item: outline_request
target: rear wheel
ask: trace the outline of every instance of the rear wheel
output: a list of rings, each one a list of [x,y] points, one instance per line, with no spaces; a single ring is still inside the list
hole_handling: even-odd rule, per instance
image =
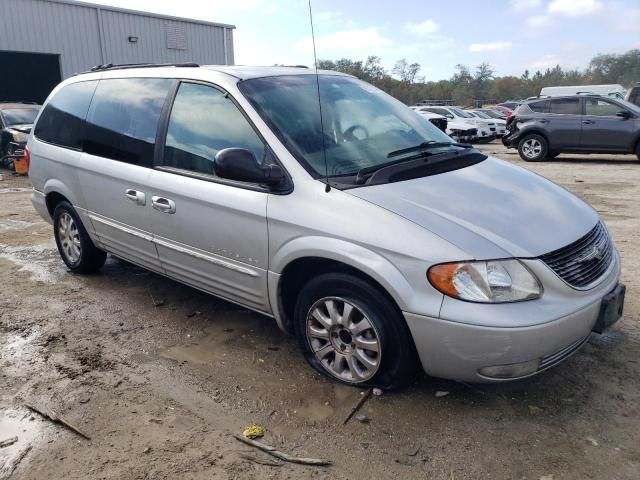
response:
[[[58,250],[64,262],[71,271],[79,273],[92,273],[98,271],[104,264],[106,260],[106,252],[95,247],[81,221],[79,216],[70,203],[66,201],[62,201],[56,207],[53,214],[54,228],[54,236]]]
[[[363,279],[345,273],[331,273],[318,276],[309,282],[302,290],[297,300],[294,314],[296,335],[311,366],[326,375],[346,384],[361,386],[374,386],[386,389],[394,389],[405,385],[414,378],[418,363],[414,345],[406,324],[396,306],[377,288]]]
[[[546,139],[540,135],[534,134],[530,134],[521,139],[518,146],[518,151],[521,158],[526,161],[540,161],[547,157],[548,153],[548,145]]]

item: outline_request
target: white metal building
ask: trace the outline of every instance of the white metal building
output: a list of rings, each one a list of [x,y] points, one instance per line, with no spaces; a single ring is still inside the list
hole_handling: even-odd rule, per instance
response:
[[[221,64],[230,65],[234,64],[233,31],[235,26],[123,9],[70,0],[0,0],[0,100],[43,101],[54,86],[61,80],[99,64],[146,63],[174,63],[193,62],[201,64]]]

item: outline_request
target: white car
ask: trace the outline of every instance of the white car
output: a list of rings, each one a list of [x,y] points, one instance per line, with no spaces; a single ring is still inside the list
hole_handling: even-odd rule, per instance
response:
[[[497,137],[503,137],[506,133],[506,121],[501,119],[492,118],[491,116],[484,112],[477,110],[467,110],[467,112],[481,119],[489,120],[495,124],[496,128],[495,132]]]
[[[474,116],[457,107],[447,106],[430,106],[424,107],[427,111],[445,116],[450,122],[453,121],[462,122],[473,125],[478,129],[478,142],[489,142],[495,138],[496,138],[496,128],[495,123]]]
[[[443,120],[446,122],[445,127],[445,133],[458,142],[465,143],[475,143],[478,139],[478,130],[474,124],[467,122],[461,121],[456,118],[450,119],[443,115],[438,114],[428,110],[428,107],[420,106],[411,106],[412,109],[435,125],[440,126],[438,121]]]

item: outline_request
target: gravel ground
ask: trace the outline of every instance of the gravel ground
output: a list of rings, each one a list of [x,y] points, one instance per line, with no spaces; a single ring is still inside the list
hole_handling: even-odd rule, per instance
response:
[[[406,390],[371,398],[361,410],[371,421],[341,424],[362,392],[330,382],[307,367],[293,339],[281,334],[273,321],[110,257],[100,275],[77,276],[67,272],[55,249],[50,226],[39,219],[30,205],[29,179],[5,174],[0,186],[0,441],[15,435],[19,441],[0,450],[0,479],[64,479],[264,478],[287,479],[311,478],[558,479],[640,479],[640,280],[631,273],[640,267],[640,163],[633,157],[561,156],[554,161],[527,164],[495,142],[480,148],[554,180],[592,204],[608,223],[623,258],[623,280],[628,287],[624,319],[605,335],[592,337],[583,350],[561,365],[534,378],[504,385],[468,385],[424,377]],[[327,458],[334,463],[329,467],[308,467],[282,463],[236,441],[232,436],[254,421],[266,428],[265,442],[294,455]],[[54,411],[90,436],[89,441],[27,409],[27,403]]]

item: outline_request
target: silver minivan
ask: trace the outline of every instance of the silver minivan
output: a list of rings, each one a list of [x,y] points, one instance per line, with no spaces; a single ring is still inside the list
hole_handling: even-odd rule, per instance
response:
[[[604,223],[590,206],[557,185],[526,170],[485,155],[468,145],[458,144],[411,109],[365,82],[336,72],[280,67],[103,66],[64,81],[52,92],[38,118],[28,143],[34,207],[51,224],[61,257],[72,272],[93,273],[103,266],[107,253],[274,318],[282,330],[296,336],[311,366],[346,384],[396,388],[412,379],[420,363],[428,375],[475,382],[503,381],[530,376],[555,365],[577,351],[594,332],[601,332],[621,318],[625,289],[619,282],[621,260]]]

